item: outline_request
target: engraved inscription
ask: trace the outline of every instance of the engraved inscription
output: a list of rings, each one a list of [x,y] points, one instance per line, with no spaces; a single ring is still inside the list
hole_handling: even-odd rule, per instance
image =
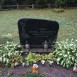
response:
[[[41,29],[37,31],[36,30],[34,31],[29,31],[30,34],[35,37],[47,37],[51,36],[56,32],[54,31],[49,31],[46,29]]]

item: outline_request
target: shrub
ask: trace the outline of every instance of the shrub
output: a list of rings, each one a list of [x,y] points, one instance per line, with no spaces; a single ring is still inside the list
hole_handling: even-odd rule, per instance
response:
[[[72,40],[70,42],[67,40],[65,41],[61,41],[56,43],[56,50],[54,51],[54,55],[56,59],[57,63],[58,64],[59,64],[64,67],[67,68],[71,67],[73,64],[74,66],[74,64],[77,60],[77,47],[76,43]]]
[[[25,59],[26,61],[27,66],[28,65],[33,63],[37,63],[40,59],[41,61],[41,55],[39,54],[32,53],[30,52]]]
[[[53,53],[46,54],[40,55],[41,54],[32,53],[30,52],[25,58],[27,66],[28,65],[29,65],[33,63],[36,63],[42,60],[46,61],[50,62],[48,61],[53,61],[54,63],[55,59]]]
[[[55,7],[57,8],[64,7],[64,6],[67,1],[68,0],[55,0]]]
[[[21,63],[21,61],[19,60],[22,60],[21,53],[24,51],[19,51],[15,50],[18,44],[16,44],[12,42],[7,41],[5,44],[0,45],[0,62],[1,62],[8,66],[10,64],[11,67],[13,63],[14,66],[16,66],[14,64],[16,63]],[[11,61],[11,62],[10,63],[10,61]],[[20,62],[19,62],[19,61],[20,61]]]

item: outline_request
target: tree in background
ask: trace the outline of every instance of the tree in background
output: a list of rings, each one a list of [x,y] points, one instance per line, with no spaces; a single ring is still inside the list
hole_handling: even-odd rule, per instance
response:
[[[0,6],[2,4],[2,0],[0,0]]]
[[[77,0],[67,0],[67,6],[75,6],[76,4],[76,2]]]
[[[1,6],[4,2],[4,0],[0,0],[0,4]]]
[[[35,3],[35,4],[39,6],[40,4],[41,6],[42,7],[46,7],[47,1],[48,0],[36,0]]]
[[[60,8],[64,7],[65,3],[66,5],[67,0],[55,0],[55,6],[56,8]]]
[[[0,0],[0,4],[3,5],[11,5],[15,3],[15,1],[13,0]]]
[[[24,0],[14,0],[16,4],[18,4],[19,5],[24,3],[26,1]]]
[[[0,11],[2,8],[1,9],[2,0],[0,0]]]
[[[77,6],[77,0],[0,0],[0,5],[12,5],[16,4],[21,5],[25,4],[29,5],[34,4],[40,6],[41,4],[42,7],[46,7],[48,3],[53,4],[56,6],[54,7],[61,8],[59,7],[72,6]]]
[[[24,4],[31,5],[31,4],[35,4],[35,1],[37,0],[25,0]]]

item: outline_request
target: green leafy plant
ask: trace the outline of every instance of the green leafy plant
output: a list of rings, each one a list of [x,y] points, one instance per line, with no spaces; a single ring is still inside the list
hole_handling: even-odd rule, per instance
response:
[[[46,62],[47,60],[48,63],[56,61],[55,60],[53,53],[48,53],[50,54],[45,54],[41,55],[41,62],[44,61]]]
[[[40,54],[32,53],[30,52],[25,58],[27,66],[28,65],[29,65],[33,63],[36,63],[40,61],[45,63],[45,61],[49,61],[47,62],[52,61],[54,62],[55,60],[53,53],[47,54],[49,55],[45,54],[41,55]]]
[[[45,75],[44,74],[36,73],[27,72],[26,77],[45,77]]]
[[[47,61],[55,61],[57,59],[55,58],[54,57],[53,53],[49,53],[48,55],[46,54],[45,56]]]
[[[65,41],[61,41],[56,43],[56,49],[53,53],[56,59],[57,64],[59,64],[64,67],[67,68],[71,67],[71,66],[75,64],[73,63],[75,63],[77,59],[76,60],[77,56],[77,46],[75,42],[77,42],[72,40],[74,39],[71,39],[70,43],[68,39]]]
[[[1,67],[0,70],[0,77],[3,73],[3,71]]]
[[[52,65],[56,60],[56,59],[53,54],[54,53],[49,53],[48,55],[44,55],[47,57],[47,62],[50,64],[48,65]]]
[[[25,59],[26,61],[27,66],[28,65],[33,63],[37,63],[40,59],[41,61],[41,55],[33,53],[30,52]]]
[[[18,54],[13,54],[9,59],[8,63],[6,63],[7,65],[13,67],[18,65],[22,63],[23,62],[23,58],[22,58],[21,54],[17,53]]]
[[[4,44],[0,45],[0,62],[1,62],[8,66],[9,63],[12,58],[12,62],[16,63],[15,62],[17,61],[18,62],[20,61],[17,59],[21,59],[21,53],[24,51],[19,51],[15,50],[17,46],[18,45],[14,43],[10,41],[11,42],[8,41]],[[14,56],[15,58],[13,58]],[[16,60],[14,59],[16,58]],[[16,57],[15,56],[16,54]]]
[[[55,0],[55,4],[56,8],[59,8],[64,6],[67,1],[68,0]]]

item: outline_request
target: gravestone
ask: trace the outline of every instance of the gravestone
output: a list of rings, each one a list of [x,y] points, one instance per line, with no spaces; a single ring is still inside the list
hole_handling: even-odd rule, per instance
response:
[[[20,43],[21,45],[25,45],[27,42],[30,46],[30,48],[42,48],[45,42],[45,40],[48,44],[48,48],[52,47],[54,45],[57,38],[58,31],[59,27],[59,24],[55,21],[46,20],[40,19],[31,19],[27,18],[29,19],[24,18],[22,20],[21,18],[18,22],[18,27],[19,33]]]

